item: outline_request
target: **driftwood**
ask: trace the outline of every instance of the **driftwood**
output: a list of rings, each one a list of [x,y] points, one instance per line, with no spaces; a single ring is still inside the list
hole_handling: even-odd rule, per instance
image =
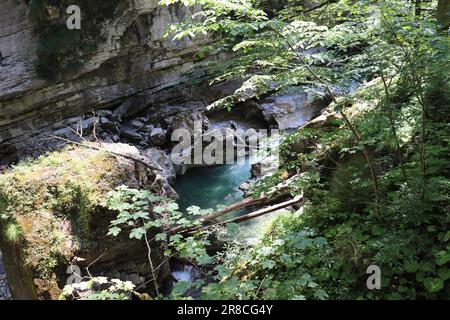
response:
[[[303,201],[303,194],[294,198],[281,203],[276,204],[244,215],[227,220],[214,223],[210,225],[204,226],[199,226],[191,228],[186,232],[191,233],[205,230],[213,226],[225,225],[231,223],[239,223],[250,220],[263,215],[273,212],[277,210],[282,209]]]
[[[210,214],[204,216],[199,219],[203,224],[209,221],[214,220],[229,213],[237,211],[246,207],[264,204],[270,202],[274,201],[277,197],[273,198],[269,198],[266,196],[262,196],[262,197],[255,199],[248,197],[238,202],[225,207],[220,210]],[[197,227],[185,227],[179,226],[168,230],[172,234],[184,232],[187,232]]]
[[[227,214],[241,209],[249,206],[256,205],[263,203],[267,201],[267,197],[263,197],[256,199],[249,197],[239,202],[233,204],[221,209],[221,210],[215,212],[204,216],[199,219],[203,222],[202,223],[213,220],[217,218]],[[179,226],[172,229],[170,231],[172,234],[181,232],[182,231],[186,231],[192,227],[187,227],[189,228]]]

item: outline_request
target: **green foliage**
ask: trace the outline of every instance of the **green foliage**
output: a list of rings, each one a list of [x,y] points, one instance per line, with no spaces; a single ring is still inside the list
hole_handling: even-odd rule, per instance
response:
[[[7,241],[14,243],[18,243],[22,234],[22,232],[19,226],[15,223],[9,223],[5,226],[4,235]]]
[[[340,164],[333,172],[329,182],[329,188],[332,194],[341,204],[341,209],[348,212],[359,212],[364,209],[371,200],[370,194],[372,187],[366,161],[361,155],[356,157],[352,157],[348,160]]]
[[[122,281],[118,279],[113,279],[109,280],[105,277],[95,277],[84,281],[70,285],[65,286],[59,298],[61,300],[131,300],[131,299],[135,293],[134,288],[136,287],[129,281]]]
[[[207,253],[206,248],[210,243],[208,240],[194,236],[182,236],[178,234],[172,235],[169,231],[175,227],[186,228],[196,226],[202,222],[198,219],[192,220],[178,210],[178,204],[169,199],[163,197],[157,196],[146,190],[140,190],[129,188],[125,186],[120,186],[113,191],[109,192],[105,201],[105,206],[111,210],[118,212],[117,219],[113,220],[109,229],[108,235],[116,237],[125,227],[129,232],[129,237],[141,240],[145,235],[145,240],[149,243],[153,241],[162,242],[167,244],[166,254],[171,255],[175,253],[184,258],[194,260],[200,265],[205,265],[211,263],[211,258]],[[197,206],[187,207],[187,214],[192,217],[206,215],[213,210],[203,210]],[[158,230],[152,239],[147,238],[147,230]]]
[[[215,45],[215,52],[233,52],[233,56],[216,68],[216,81],[239,78],[249,80],[233,94],[212,104],[211,108],[225,107],[294,85],[309,85],[318,95],[323,94],[323,83],[317,83],[313,73],[332,86],[348,87],[356,81],[363,82],[373,79],[370,84],[355,92],[345,93],[328,110],[345,110],[361,137],[357,143],[343,121],[338,120],[319,129],[303,129],[287,137],[280,148],[282,164],[279,172],[258,182],[252,189],[253,195],[270,194],[281,184],[293,194],[304,192],[308,199],[301,214],[277,220],[257,247],[231,246],[221,255],[215,258],[221,265],[215,268],[214,278],[218,281],[203,288],[204,298],[244,299],[251,298],[294,299],[426,299],[446,298],[450,292],[449,271],[449,148],[447,115],[449,108],[449,34],[436,25],[435,16],[436,0],[419,16],[414,14],[414,4],[401,0],[351,2],[342,0],[332,2],[318,10],[305,10],[305,4],[291,1],[281,9],[269,8],[265,2],[241,1],[179,1],[185,4],[201,4],[205,9],[193,16],[193,20],[176,25],[169,30],[176,38],[197,36],[204,33],[220,36]],[[378,184],[379,207],[375,210],[369,173],[360,153],[365,149],[372,153]],[[378,264],[382,271],[382,290],[369,291],[365,285],[367,265]],[[178,1],[163,1],[164,5]]]
[[[110,222],[112,223],[107,235],[116,236],[122,231],[120,227],[124,225],[126,226],[133,227],[129,234],[130,239],[134,238],[141,240],[145,233],[146,233],[144,225],[150,220],[150,204],[155,201],[159,200],[159,197],[154,195],[150,191],[132,189],[125,186],[121,186],[116,189],[108,193],[106,199],[105,206],[111,210],[119,212],[116,219]]]
[[[206,298],[223,299],[323,299],[328,297],[327,293],[317,285],[315,271],[309,267],[322,262],[322,258],[327,252],[327,244],[325,238],[317,237],[314,231],[307,229],[301,229],[293,230],[297,225],[291,216],[283,216],[274,222],[272,228],[267,234],[261,244],[242,252],[230,250],[220,260],[222,264],[217,270],[216,278],[221,281],[217,284],[207,286],[203,291]]]
[[[140,240],[145,233],[144,229],[157,228],[167,231],[167,229],[175,226],[184,227],[191,227],[199,223],[196,221],[192,221],[186,218],[182,213],[178,211],[178,204],[170,199],[155,195],[147,190],[143,190],[133,189],[123,185],[107,194],[104,205],[111,210],[118,212],[117,219],[111,221],[111,226],[107,235],[117,236],[121,231],[121,226],[135,227],[139,224],[139,227],[131,229],[130,238],[136,238]],[[195,206],[187,208],[187,213],[192,216],[202,216],[212,211],[210,210],[204,210]],[[158,240],[163,240],[167,238],[167,235],[161,233],[156,235]],[[151,219],[150,214],[151,210],[157,215]]]
[[[176,39],[207,34],[218,40],[197,55],[200,60],[207,54],[225,53],[230,59],[212,67],[214,82],[241,78],[243,85],[232,94],[211,104],[209,109],[232,108],[235,104],[281,90],[296,90],[300,85],[323,97],[328,87],[334,90],[337,97],[327,110],[332,115],[344,110],[358,134],[350,131],[348,122],[337,116],[319,128],[303,128],[285,137],[280,149],[281,167],[276,173],[259,181],[251,189],[252,196],[275,196],[280,189],[293,195],[304,194],[306,200],[301,210],[277,218],[256,244],[251,246],[238,240],[230,241],[231,228],[217,228],[192,234],[171,234],[174,227],[188,228],[200,224],[200,217],[212,211],[193,207],[182,213],[174,201],[151,193],[122,186],[107,194],[104,205],[117,214],[107,234],[114,237],[125,231],[129,237],[164,246],[167,257],[180,256],[200,268],[205,277],[192,283],[178,282],[168,298],[185,298],[190,289],[201,290],[201,299],[445,299],[450,295],[449,136],[448,114],[449,106],[449,33],[437,26],[434,15],[435,1],[420,16],[414,15],[414,4],[406,0],[358,1],[336,0],[317,10],[307,10],[307,4],[291,0],[281,9],[270,8],[265,1],[163,0],[162,4],[200,5],[202,9],[187,20],[171,27],[166,33]],[[25,216],[38,210],[88,213],[93,198],[85,192],[94,185],[73,185],[64,181],[44,192],[33,183],[20,183],[20,195],[9,188],[11,179],[0,179],[0,214],[6,225],[6,236],[13,240],[28,235],[26,222],[16,228],[17,211]],[[60,57],[82,49],[83,35],[60,33],[42,12],[44,2],[32,1],[32,14],[48,28],[56,37],[42,37],[39,72],[50,76],[58,73],[71,62]],[[367,266],[377,264],[382,270],[381,290],[367,289]],[[97,299],[128,299],[131,287],[117,284],[118,291],[103,291],[90,296]],[[361,154],[366,150],[371,154],[378,183],[376,194],[380,203],[373,203],[372,176]],[[49,250],[46,265],[54,267],[56,250]],[[220,252],[211,252],[211,242],[222,240]],[[58,248],[62,237],[53,236],[52,248]],[[63,165],[55,159],[46,159],[47,166]],[[19,168],[16,179],[21,182],[21,172],[31,173],[25,168]],[[50,198],[49,194],[58,194],[53,201],[35,201]],[[357,91],[348,90],[355,82],[361,86]],[[210,66],[211,61],[205,59],[201,62]]]

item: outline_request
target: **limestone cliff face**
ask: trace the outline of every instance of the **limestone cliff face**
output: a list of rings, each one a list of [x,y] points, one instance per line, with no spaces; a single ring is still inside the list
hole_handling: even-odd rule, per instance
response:
[[[4,0],[0,3],[0,48],[3,58],[0,68],[0,157],[4,162],[13,160],[17,150],[24,149],[41,133],[66,126],[70,118],[93,110],[118,106],[131,97],[135,108],[145,108],[167,96],[165,90],[172,90],[202,74],[193,71],[194,61],[193,53],[209,40],[200,38],[194,42],[187,40],[180,42],[174,42],[162,36],[167,26],[190,15],[191,9],[176,6],[168,7],[160,7],[157,0],[135,0],[121,1],[111,16],[100,24],[102,42],[96,44],[95,51],[80,57],[81,67],[76,73],[57,82],[49,82],[39,78],[35,69],[35,62],[37,57],[38,33],[29,16],[28,1]]]

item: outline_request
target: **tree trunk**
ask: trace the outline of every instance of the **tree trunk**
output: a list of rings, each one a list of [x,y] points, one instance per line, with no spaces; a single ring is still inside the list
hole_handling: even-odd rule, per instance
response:
[[[217,222],[211,225],[205,226],[201,226],[195,227],[189,230],[188,233],[192,233],[205,230],[213,226],[224,225],[231,223],[238,223],[250,220],[263,215],[288,207],[303,201],[303,194],[287,201],[270,206],[241,216],[237,217],[224,221]]]
[[[422,0],[415,0],[415,16],[420,17],[421,13],[421,8]]]
[[[450,2],[449,0],[438,0],[437,13],[437,23],[444,29],[448,28],[449,26],[449,19],[448,15],[450,10],[449,2]]]
[[[264,204],[270,201],[274,201],[276,198],[269,199],[265,196],[257,199],[254,199],[251,197],[246,198],[236,203],[230,205],[220,210],[210,214],[204,216],[199,219],[203,223],[209,221],[214,220],[229,213],[234,212],[249,206],[259,205]],[[174,234],[190,230],[193,227],[185,227],[179,226],[169,230],[170,234]]]
[[[368,147],[365,144],[361,143],[362,150],[369,167],[370,172],[373,186],[374,194],[375,206],[375,210],[378,216],[380,215],[380,194],[379,189],[378,180],[373,159]],[[330,87],[327,82],[322,79],[306,62],[289,41],[277,30],[272,28],[272,30],[280,36],[286,43],[290,49],[311,75],[319,82],[323,85],[334,103],[338,104],[338,102],[335,95]],[[358,144],[363,141],[362,137],[356,129],[343,110],[338,111],[351,131]]]

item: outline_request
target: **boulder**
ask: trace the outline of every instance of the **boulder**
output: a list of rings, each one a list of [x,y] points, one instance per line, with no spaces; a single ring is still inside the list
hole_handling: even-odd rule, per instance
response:
[[[129,126],[137,130],[141,130],[145,125],[142,121],[135,119],[137,120],[131,120],[133,121],[129,122]]]
[[[194,130],[197,129],[204,131],[206,131],[210,128],[210,124],[209,119],[205,116],[203,112],[195,111],[185,111],[179,113],[175,115],[171,123],[171,130],[184,129],[189,130],[193,136],[194,134]],[[196,124],[198,124],[198,128],[193,127]]]
[[[278,165],[278,160],[273,157],[268,157],[260,160],[256,162],[251,165],[250,173],[252,178],[262,178],[266,176],[268,176],[274,173],[278,169],[279,163]]]
[[[147,104],[146,99],[144,95],[137,95],[133,97],[128,99],[124,102],[117,108],[113,111],[113,117],[119,118],[121,119],[130,117],[144,110],[147,106]]]
[[[101,128],[106,131],[112,134],[118,134],[120,131],[119,126],[117,123],[110,121],[107,119],[103,117],[101,119],[100,117]]]
[[[248,195],[248,193],[252,186],[254,181],[250,179],[245,181],[241,184],[240,183],[239,190],[240,190],[244,193],[244,197]]]
[[[339,114],[331,111],[325,110],[322,114],[313,119],[307,123],[304,127],[309,128],[321,128],[338,127],[339,125],[339,121],[343,119],[342,118]]]
[[[298,128],[320,113],[323,108],[327,105],[328,101],[327,99],[318,95],[308,91],[304,88],[299,88],[300,93],[279,95],[275,95],[261,100],[258,104],[268,124],[279,129],[285,129]]]
[[[168,143],[167,138],[167,130],[164,129],[159,127],[156,128],[152,127],[148,137],[149,142],[154,146],[161,147],[163,147]]]
[[[123,127],[120,133],[121,137],[122,137],[125,139],[130,141],[131,142],[135,142],[139,143],[143,138],[143,136],[134,129],[126,127]]]
[[[149,164],[162,169],[157,174],[157,178],[160,179],[160,184],[166,195],[176,196],[176,193],[171,186],[175,184],[176,174],[174,166],[172,161],[170,155],[167,155],[164,151],[159,148],[155,147],[156,148],[151,148],[144,151],[143,155]]]
[[[151,188],[158,174],[140,163],[124,157],[113,155],[110,151],[136,158],[142,158],[136,148],[125,144],[102,144],[103,151],[77,147],[68,147],[59,152],[54,152],[31,162],[22,163],[0,176],[0,246],[3,253],[5,268],[13,299],[57,299],[72,275],[65,272],[71,264],[79,267],[83,276],[87,276],[86,267],[90,265],[89,270],[91,275],[110,277],[118,274],[125,280],[138,279],[139,285],[151,279],[147,257],[147,249],[144,241],[130,240],[127,233],[123,232],[116,237],[107,236],[110,221],[116,218],[117,213],[109,211],[104,204],[105,194],[121,185],[126,185],[132,188]],[[158,273],[158,282],[162,282],[169,272],[168,265],[164,264],[163,249],[155,244],[152,248],[152,259],[155,266],[163,263]],[[150,237],[155,235],[156,231],[150,231]]]
[[[96,112],[95,110],[95,115],[101,117],[105,117],[109,119],[112,117],[113,113],[113,111],[109,110],[97,110]]]

